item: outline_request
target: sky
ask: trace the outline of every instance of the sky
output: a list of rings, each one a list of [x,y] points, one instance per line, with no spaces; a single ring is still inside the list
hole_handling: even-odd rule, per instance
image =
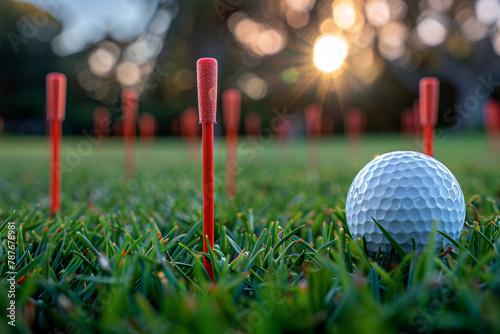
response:
[[[18,0],[18,2],[29,3],[41,10],[49,13],[62,24],[62,31],[53,41],[52,47],[55,53],[62,56],[72,54],[83,50],[87,45],[99,42],[109,35],[115,40],[124,41],[134,39],[143,33],[157,9],[160,0],[41,0]]]

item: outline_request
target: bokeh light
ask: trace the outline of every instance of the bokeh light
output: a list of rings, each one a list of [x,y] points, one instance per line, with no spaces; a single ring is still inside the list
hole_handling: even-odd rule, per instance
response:
[[[138,66],[132,63],[127,61],[122,61],[117,67],[117,80],[124,86],[133,86],[139,81],[140,77],[140,70]]]
[[[161,50],[163,46],[163,41],[159,36],[151,35],[152,36],[138,38],[138,40],[128,46],[125,51],[125,56],[127,60],[137,65],[140,65],[145,63],[149,60],[157,56]]]
[[[406,18],[408,10],[408,6],[406,2],[402,0],[391,0],[389,3],[390,12],[391,20],[403,20]]]
[[[286,45],[286,36],[280,31],[264,23],[260,23],[239,12],[235,12],[228,20],[228,27],[233,34],[235,38],[245,49],[250,50],[258,56],[267,56],[275,54],[281,51]],[[293,24],[297,23],[297,28],[301,25],[294,21]]]
[[[101,47],[96,50],[89,56],[88,60],[88,64],[90,69],[94,74],[98,76],[103,77],[107,76],[114,66],[117,60],[116,54],[104,47]]]
[[[355,24],[356,18],[356,12],[352,2],[348,0],[342,0],[340,1],[336,1],[333,5],[333,16],[335,24],[341,28],[345,30],[351,28]]]
[[[261,78],[257,75],[252,73],[244,73],[238,80],[238,88],[242,91],[253,100],[259,100],[263,98],[267,95],[268,89],[268,84]]]
[[[325,34],[331,34],[335,33],[338,29],[338,28],[334,20],[335,19],[328,17],[330,18],[325,19],[320,25],[319,29],[320,33]]]
[[[467,38],[472,41],[477,41],[485,37],[488,33],[488,28],[482,24],[478,21],[472,18],[466,21],[463,28],[464,28],[464,33]]]
[[[315,3],[315,0],[286,0],[286,4],[292,9],[298,12],[306,12],[310,11],[313,7]]]
[[[324,35],[318,39],[314,46],[314,50],[313,61],[316,67],[325,73],[329,73],[334,71],[340,68],[344,61],[347,55],[347,46],[346,42],[342,39],[336,36],[330,35]]]
[[[380,52],[382,56],[388,60],[395,60],[401,57],[405,53],[406,49],[404,44],[408,37],[408,30],[404,24],[397,22],[393,22],[381,28],[379,35],[379,43],[378,47]]]
[[[453,3],[453,0],[428,0],[428,2],[431,8],[435,10],[440,12],[444,12],[448,11]]]
[[[435,46],[441,44],[445,40],[447,33],[447,29],[441,21],[434,17],[429,16],[424,18],[418,23],[417,28],[417,34],[420,40],[424,43],[429,46]]]
[[[500,13],[500,4],[499,0],[478,0],[475,4],[475,9],[477,20],[483,24],[488,25],[494,24],[498,21]]]
[[[370,24],[375,27],[381,27],[390,22],[391,13],[390,8],[386,0],[367,0],[365,10],[367,19]]]
[[[298,29],[303,27],[307,25],[310,16],[309,12],[298,12],[292,9],[288,9],[286,13],[286,19],[288,24],[294,28]]]
[[[174,84],[176,85],[178,89],[182,91],[186,91],[194,88],[196,84],[196,74],[189,68],[185,68],[176,72],[173,78]]]
[[[492,36],[492,41],[494,49],[497,55],[500,55],[500,33],[497,32],[496,34]]]
[[[365,49],[359,50],[355,53],[350,56],[351,61],[354,66],[360,69],[364,70],[368,69],[373,65],[374,59],[374,53],[372,48],[367,48]]]

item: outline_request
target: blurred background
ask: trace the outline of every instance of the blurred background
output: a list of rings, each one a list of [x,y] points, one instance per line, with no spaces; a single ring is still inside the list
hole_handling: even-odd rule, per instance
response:
[[[113,120],[121,116],[120,93],[124,87],[134,87],[141,93],[140,112],[152,113],[158,121],[158,135],[179,135],[178,117],[187,108],[197,105],[195,62],[199,57],[215,57],[219,63],[219,91],[235,87],[242,92],[242,113],[259,112],[265,125],[274,116],[273,109],[301,115],[294,119],[294,133],[305,133],[303,115],[305,107],[313,101],[322,105],[324,116],[337,132],[343,132],[344,113],[351,108],[360,108],[367,116],[367,131],[372,132],[400,132],[402,110],[412,107],[418,95],[418,80],[424,76],[437,76],[441,82],[438,126],[452,131],[477,130],[482,127],[482,105],[487,99],[500,97],[500,0],[427,0],[413,1],[389,0],[133,0],[1,0],[0,5],[0,115],[5,121],[5,132],[10,134],[45,135],[45,75],[52,71],[64,72],[68,78],[68,100],[64,132],[76,136],[93,127],[93,111],[100,106],[109,107]]]

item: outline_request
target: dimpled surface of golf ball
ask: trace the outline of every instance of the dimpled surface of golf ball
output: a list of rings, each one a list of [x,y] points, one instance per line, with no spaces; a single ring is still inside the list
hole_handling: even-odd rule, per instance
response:
[[[441,163],[435,159],[421,153],[406,151],[396,151],[379,156],[364,166],[354,179],[348,191],[346,203],[346,214],[347,222],[350,232],[354,239],[365,238],[367,249],[371,252],[376,252],[380,246],[381,251],[388,251],[393,247],[371,217],[375,218],[402,247],[407,253],[412,250],[412,238],[416,240],[417,251],[421,252],[429,241],[429,233],[436,224],[438,229],[456,240],[460,237],[463,229],[465,217],[465,201],[460,185],[452,173]],[[450,244],[449,240],[436,232],[436,240],[443,240],[447,248]]]

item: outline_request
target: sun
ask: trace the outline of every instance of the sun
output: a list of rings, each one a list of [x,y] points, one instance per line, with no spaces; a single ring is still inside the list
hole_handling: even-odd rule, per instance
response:
[[[333,35],[324,35],[318,39],[314,46],[313,55],[313,61],[316,67],[320,70],[326,73],[330,73],[340,68],[344,61],[347,55],[347,44],[343,39]]]

